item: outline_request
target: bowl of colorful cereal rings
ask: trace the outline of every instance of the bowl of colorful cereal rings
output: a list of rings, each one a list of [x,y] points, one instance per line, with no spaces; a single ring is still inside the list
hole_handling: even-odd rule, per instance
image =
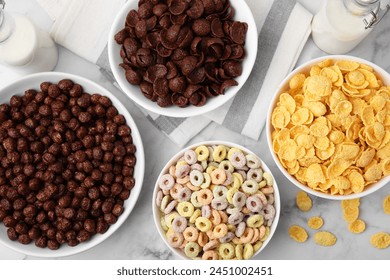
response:
[[[269,169],[264,162],[248,149],[237,144],[221,141],[209,141],[191,145],[178,153],[165,165],[158,178],[155,187],[153,197],[153,207],[154,219],[158,232],[165,243],[179,258],[190,259],[219,260],[226,259],[249,259],[260,253],[267,246],[275,231],[278,223],[280,212],[280,197],[277,185]]]
[[[338,200],[359,198],[370,194],[390,183],[390,74],[378,66],[364,59],[343,55],[335,55],[316,58],[300,66],[286,77],[277,90],[270,106],[267,119],[267,139],[272,156],[280,170],[292,183],[308,193],[324,198]]]

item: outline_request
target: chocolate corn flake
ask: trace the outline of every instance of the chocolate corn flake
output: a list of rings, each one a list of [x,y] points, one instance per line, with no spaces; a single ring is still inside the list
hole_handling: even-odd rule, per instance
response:
[[[191,104],[197,106],[203,106],[208,98],[224,94],[226,89],[239,84],[234,80],[242,74],[242,61],[245,56],[244,44],[248,27],[247,23],[232,20],[235,12],[229,0],[140,0],[138,4],[138,10],[130,10],[125,21],[125,27],[116,34],[114,38],[118,44],[122,45],[120,54],[123,61],[120,65],[125,71],[126,80],[131,84],[139,86],[144,96],[162,107],[174,105],[180,107],[185,107]]]

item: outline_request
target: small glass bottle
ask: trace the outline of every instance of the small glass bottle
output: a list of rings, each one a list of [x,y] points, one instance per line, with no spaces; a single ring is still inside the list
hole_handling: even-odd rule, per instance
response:
[[[327,0],[313,19],[312,26],[312,37],[317,46],[324,51],[331,54],[343,54],[349,52],[359,44],[371,31],[373,26],[377,24],[390,8],[390,4],[386,6],[386,10],[383,15],[379,18],[380,6],[380,0]]]
[[[45,32],[39,29],[32,23],[30,19],[23,15],[17,14],[11,14],[4,11],[5,4],[4,0],[0,0],[0,63],[8,69],[23,74],[28,74],[38,72],[49,71],[53,70],[57,63],[58,57],[57,47],[47,32]]]

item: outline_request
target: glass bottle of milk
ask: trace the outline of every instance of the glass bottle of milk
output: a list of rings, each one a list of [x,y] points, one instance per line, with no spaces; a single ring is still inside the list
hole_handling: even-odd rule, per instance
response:
[[[11,14],[4,11],[5,4],[4,0],[0,0],[0,63],[8,69],[23,74],[27,74],[53,70],[57,63],[58,57],[57,47],[49,35],[49,34],[37,28],[26,16],[18,14]]]
[[[354,48],[369,34],[372,29],[380,20],[379,13],[381,4],[379,0],[327,0],[313,19],[312,26],[312,37],[317,46],[324,51],[331,54],[341,54],[349,52]],[[387,3],[385,14],[390,8]]]

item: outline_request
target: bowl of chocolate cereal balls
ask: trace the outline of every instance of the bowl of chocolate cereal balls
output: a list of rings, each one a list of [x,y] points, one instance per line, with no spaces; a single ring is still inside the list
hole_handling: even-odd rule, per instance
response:
[[[280,197],[277,185],[269,169],[259,157],[249,150],[237,144],[221,141],[210,141],[194,144],[184,149],[171,158],[162,170],[157,180],[153,195],[153,209],[154,219],[158,232],[165,243],[177,257],[188,259],[219,260],[240,259],[250,259],[257,255],[267,246],[275,231],[278,223],[280,212]]]
[[[203,114],[221,106],[233,98],[246,81],[253,67],[257,52],[257,30],[253,16],[245,1],[235,0],[217,0],[211,1],[193,0],[189,1],[177,0],[129,0],[122,8],[113,24],[109,35],[108,44],[109,61],[114,77],[123,91],[136,103],[149,111],[162,115],[174,117],[189,117]]]
[[[359,198],[370,194],[390,183],[390,74],[377,65],[361,58],[344,55],[332,55],[317,58],[309,61],[298,67],[286,77],[277,90],[270,106],[267,119],[267,139],[272,156],[281,172],[296,186],[308,193],[327,199],[342,200]]]
[[[142,186],[144,171],[144,158],[142,141],[136,125],[128,111],[113,94],[90,80],[72,74],[51,72],[26,76],[1,90],[0,103],[0,242],[11,249],[26,255],[48,258],[69,256],[89,249],[104,241],[122,225],[134,207]]]

